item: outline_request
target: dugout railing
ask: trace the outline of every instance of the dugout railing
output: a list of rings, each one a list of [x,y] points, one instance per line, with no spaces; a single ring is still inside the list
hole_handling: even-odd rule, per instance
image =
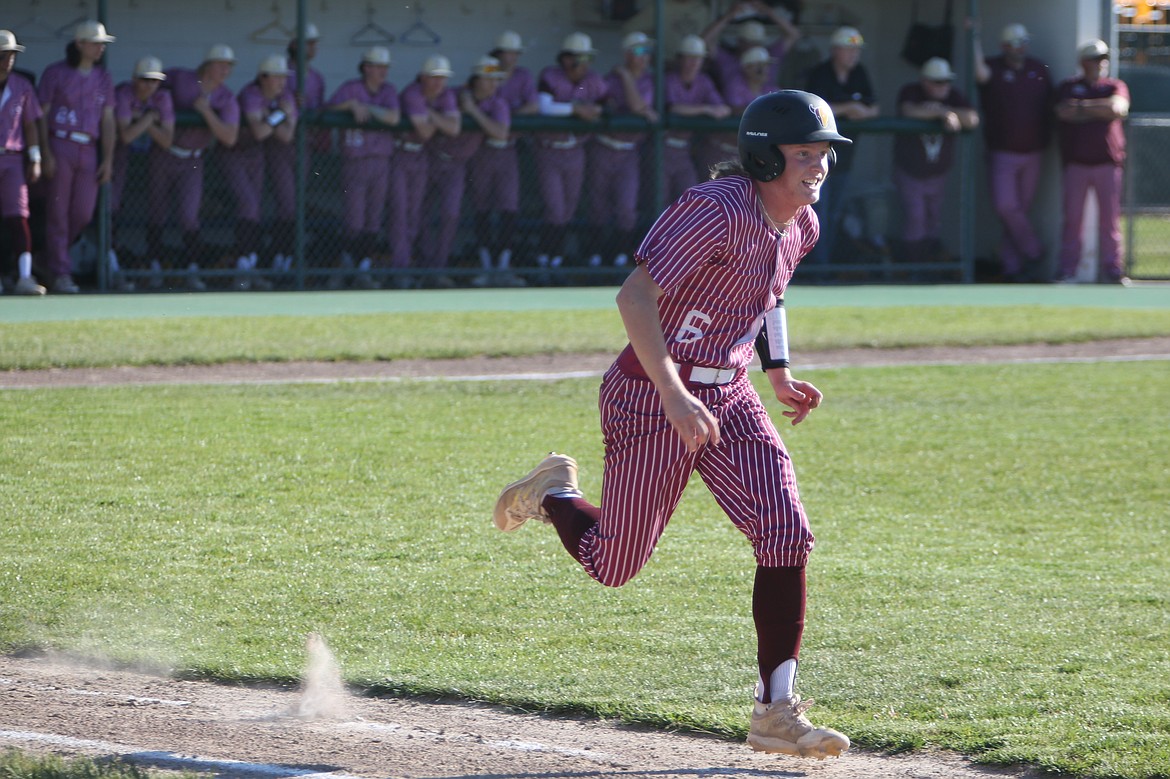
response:
[[[605,230],[588,219],[590,190],[582,187],[579,207],[569,225],[565,262],[558,267],[539,266],[542,210],[529,138],[542,131],[567,131],[582,135],[641,131],[647,135],[638,157],[641,168],[636,235],[641,236],[664,206],[660,146],[667,130],[691,130],[697,147],[713,134],[735,134],[739,121],[668,117],[655,125],[635,117],[607,117],[593,124],[565,117],[516,116],[511,127],[518,136],[521,194],[512,264],[506,282],[500,273],[485,273],[479,259],[472,212],[465,192],[456,237],[446,267],[390,268],[388,253],[389,226],[385,221],[369,268],[354,268],[345,263],[338,133],[357,128],[349,114],[322,112],[305,116],[298,127],[297,145],[305,149],[298,162],[291,262],[275,267],[269,257],[248,273],[277,289],[308,290],[351,286],[359,270],[382,287],[435,286],[439,280],[461,286],[618,284],[630,268],[587,262],[605,241]],[[116,223],[110,220],[107,197],[100,198],[92,235],[91,268],[84,257],[75,257],[79,276],[103,292],[129,281],[138,290],[187,289],[189,263],[197,263],[199,279],[210,289],[234,289],[241,276],[234,244],[235,204],[222,167],[232,159],[213,147],[204,157],[205,181],[201,208],[201,255],[191,257],[176,226],[168,223],[163,238],[167,253],[162,285],[143,244],[147,223],[146,153],[130,150],[127,179]],[[948,245],[929,262],[902,262],[895,236],[900,222],[897,194],[888,181],[865,181],[853,174],[836,255],[823,263],[804,262],[798,270],[797,283],[973,282],[973,208],[965,207],[974,184],[972,134],[961,135],[952,184],[960,194],[948,198]],[[897,118],[884,118],[862,123],[842,122],[841,132],[856,139],[866,155],[890,155],[893,134],[938,132],[937,123]],[[265,226],[273,226],[273,194],[268,188],[262,200]],[[427,202],[421,230],[434,230],[437,220],[433,204]],[[197,114],[180,112],[178,125],[197,125],[202,121]],[[114,247],[121,270],[115,275],[106,249]],[[276,237],[266,233],[263,245],[271,250]],[[390,132],[400,133],[408,129],[405,120]],[[480,132],[468,119],[464,132]]]

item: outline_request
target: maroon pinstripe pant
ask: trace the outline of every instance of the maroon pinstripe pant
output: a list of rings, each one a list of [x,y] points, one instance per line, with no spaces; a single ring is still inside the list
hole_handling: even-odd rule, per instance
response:
[[[588,574],[606,586],[620,586],[634,577],[648,561],[682,495],[691,473],[697,470],[724,512],[750,541],[758,565],[770,568],[804,566],[815,542],[799,496],[792,462],[746,371],[729,384],[721,386],[692,385],[688,388],[710,409],[719,422],[721,442],[690,454],[664,415],[658,392],[649,380],[628,376],[616,364],[605,374],[598,399],[605,446],[605,465],[599,521],[582,536],[577,555]]]

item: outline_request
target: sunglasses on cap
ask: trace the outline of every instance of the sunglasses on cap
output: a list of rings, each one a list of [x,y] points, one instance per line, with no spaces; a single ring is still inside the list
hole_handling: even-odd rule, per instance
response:
[[[648,45],[640,44],[631,47],[627,50],[636,56],[645,56],[652,52],[652,48]]]
[[[494,64],[485,64],[476,68],[476,73],[480,75],[489,75],[504,72],[501,66]]]

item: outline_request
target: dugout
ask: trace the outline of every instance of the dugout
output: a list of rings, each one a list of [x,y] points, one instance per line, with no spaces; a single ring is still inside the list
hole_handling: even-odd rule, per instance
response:
[[[554,61],[561,40],[576,29],[590,34],[599,53],[594,68],[604,73],[618,62],[621,38],[636,18],[653,19],[652,37],[665,42],[673,33],[665,27],[678,6],[705,7],[712,17],[730,5],[731,0],[647,0],[623,3],[594,0],[422,0],[397,6],[364,0],[281,0],[270,3],[206,0],[179,5],[162,0],[137,0],[129,6],[107,0],[79,4],[73,0],[14,0],[6,5],[6,23],[28,49],[20,56],[19,67],[37,73],[59,58],[75,23],[84,16],[102,19],[118,40],[107,51],[107,66],[117,82],[127,78],[136,59],[146,54],[161,55],[166,65],[195,66],[210,43],[226,43],[234,47],[239,63],[228,85],[237,91],[252,77],[256,63],[302,33],[310,20],[322,30],[319,52],[312,64],[324,74],[328,91],[354,75],[354,65],[363,47],[382,42],[393,51],[391,79],[401,89],[428,55],[446,54],[460,79],[503,29],[515,29],[526,41],[521,63],[535,72]],[[953,65],[963,92],[973,96],[969,39],[961,21],[970,14],[982,18],[987,53],[994,53],[995,32],[1010,22],[1022,22],[1033,32],[1032,53],[1050,64],[1055,81],[1075,72],[1075,48],[1080,41],[1094,37],[1112,38],[1109,0],[1064,0],[1059,3],[1022,4],[1003,0],[875,0],[866,2],[805,1],[771,3],[798,11],[804,38],[788,56],[781,84],[799,67],[823,57],[828,36],[841,23],[859,27],[867,38],[863,60],[873,79],[885,119],[865,127],[842,127],[860,138],[854,175],[858,215],[866,229],[892,230],[899,215],[890,206],[891,134],[921,130],[914,122],[894,120],[894,99],[900,85],[915,78],[916,69],[899,56],[915,8],[919,21],[941,25],[949,4],[954,32]],[[965,137],[960,162],[951,177],[946,232],[954,259],[940,268],[924,268],[920,280],[976,280],[978,258],[989,256],[998,238],[998,226],[986,203],[978,133]],[[330,195],[307,169],[298,223],[298,271],[292,283],[299,288],[313,288],[319,279],[310,271],[323,261],[314,255],[329,251],[325,235],[335,212]],[[1048,162],[1036,214],[1053,252],[1059,228],[1059,173],[1054,153]],[[850,267],[809,268],[802,281],[861,281],[908,280],[869,261]],[[208,227],[216,235],[231,216],[231,208],[217,200]],[[105,286],[103,263],[96,264],[94,284]],[[664,68],[669,52],[660,47],[656,67]],[[101,257],[107,236],[99,230],[96,236]],[[544,119],[530,117],[528,129],[537,129]],[[639,221],[653,218],[653,201]],[[653,18],[658,9],[667,9],[662,21]],[[579,282],[590,283],[589,274],[581,272]],[[323,127],[338,120],[320,117]],[[611,284],[612,273],[596,280]]]

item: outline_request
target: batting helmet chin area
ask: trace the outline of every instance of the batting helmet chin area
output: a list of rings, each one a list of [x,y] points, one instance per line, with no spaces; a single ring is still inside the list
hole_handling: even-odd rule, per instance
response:
[[[781,90],[756,97],[748,106],[741,117],[738,132],[738,148],[742,165],[751,177],[760,181],[772,181],[784,171],[785,161],[779,145],[802,144],[821,142],[852,144],[851,140],[838,133],[835,119],[829,105],[819,96],[799,90]],[[829,166],[835,162],[835,151],[830,147]]]

